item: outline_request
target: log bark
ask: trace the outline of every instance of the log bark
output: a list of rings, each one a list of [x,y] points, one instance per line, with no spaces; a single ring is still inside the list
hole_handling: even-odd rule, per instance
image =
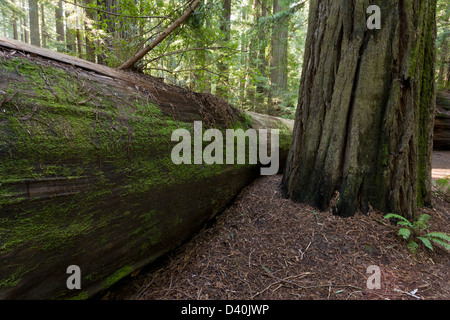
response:
[[[450,150],[450,95],[444,91],[437,94],[436,103],[436,114],[434,126],[433,143],[433,147],[437,150]]]
[[[350,216],[359,210],[366,212],[372,207],[384,212],[393,212],[409,218],[415,217],[418,206],[430,204],[432,133],[434,114],[434,81],[436,1],[359,1],[355,2],[314,0],[310,4],[309,24],[293,141],[283,181],[283,187],[287,196],[295,200],[310,203],[322,209],[328,208],[332,199],[337,198],[335,213],[344,216]],[[369,30],[366,25],[368,16],[365,12],[370,5],[378,5],[381,9],[382,26],[380,30]]]
[[[0,39],[0,240],[0,299],[82,299],[92,297],[134,271],[150,263],[185,240],[223,209],[236,194],[259,174],[259,165],[174,165],[170,156],[175,142],[171,142],[171,131],[184,127],[192,133],[194,120],[202,121],[205,127],[225,128],[281,128],[281,161],[286,158],[290,139],[290,124],[277,118],[259,115],[244,115],[217,97],[162,83],[150,77],[112,69],[58,53],[51,55],[47,50]],[[65,272],[71,264],[81,268],[81,290],[69,290],[65,283],[70,275]]]

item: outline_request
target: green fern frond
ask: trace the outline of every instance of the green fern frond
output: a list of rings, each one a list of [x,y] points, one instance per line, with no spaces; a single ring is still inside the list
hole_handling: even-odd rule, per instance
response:
[[[411,240],[412,241],[409,241],[407,246],[409,250],[415,254],[416,252],[417,254],[417,250],[419,246],[415,241]]]
[[[447,235],[447,234],[439,232],[432,232],[434,233],[429,233],[425,235],[425,237],[446,249],[446,250],[450,250],[450,236]]]
[[[426,214],[422,214],[418,219],[413,225],[413,228],[421,230],[426,230],[429,226],[426,224],[431,217],[432,216],[430,216]]]
[[[442,232],[434,232],[426,234],[427,237],[437,238],[448,241],[450,242],[450,235],[447,234]]]
[[[410,230],[407,228],[400,228],[398,232],[398,235],[401,236],[406,240],[408,240],[411,234],[411,230]]]
[[[424,223],[428,222],[428,221],[431,217],[430,215],[426,214],[422,214],[418,219],[417,221],[420,221]]]
[[[420,237],[418,237],[426,247],[433,251],[434,250],[431,242],[428,238]]]
[[[450,251],[450,244],[440,239],[436,238],[431,238],[432,241],[437,244]]]
[[[404,217],[397,214],[389,213],[384,216],[385,219],[397,219],[401,220],[403,225],[406,225],[410,227],[414,227],[413,226],[409,220],[408,220]]]

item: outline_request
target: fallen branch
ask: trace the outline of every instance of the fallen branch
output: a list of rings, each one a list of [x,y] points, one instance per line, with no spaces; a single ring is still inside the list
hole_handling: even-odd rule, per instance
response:
[[[290,284],[298,287],[299,285],[294,282],[290,281],[289,280],[289,279],[301,277],[302,278],[306,277],[306,276],[314,274],[314,273],[307,272],[305,273],[287,277],[283,279],[276,277],[270,273],[269,273],[273,278],[278,280],[272,283],[261,291],[257,292],[250,298],[253,299],[259,295],[260,295],[266,291],[271,287],[274,285],[284,283]]]
[[[163,32],[150,44],[145,47],[137,53],[130,59],[118,68],[120,70],[126,70],[132,68],[135,63],[140,60],[149,52],[154,48],[168,36],[186,20],[193,12],[199,4],[201,0],[195,0],[191,7],[179,18],[168,28]]]
[[[5,103],[7,103],[11,101],[15,96],[18,93],[16,92],[15,92],[11,95],[13,96],[8,97],[6,93],[6,92],[0,90],[1,91],[0,93],[3,94],[4,97],[3,98],[0,102],[0,107]]]
[[[412,291],[413,292],[408,292],[400,290],[396,288],[394,288],[393,291],[400,293],[402,293],[410,296],[415,298],[419,300],[421,300],[421,297],[420,297],[414,294],[417,292],[417,289]]]

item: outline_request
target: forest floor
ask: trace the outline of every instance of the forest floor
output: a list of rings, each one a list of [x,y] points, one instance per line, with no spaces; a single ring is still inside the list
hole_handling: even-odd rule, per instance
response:
[[[405,241],[397,235],[398,228],[384,219],[382,214],[374,211],[349,218],[338,217],[327,211],[320,212],[309,206],[296,203],[282,197],[280,191],[281,175],[259,178],[241,192],[232,204],[210,224],[184,244],[139,273],[120,282],[100,298],[111,300],[156,300],[160,299],[207,300],[323,300],[328,299],[347,300],[414,300],[418,299],[435,300],[450,300],[450,254],[443,249],[435,246],[435,250],[431,251],[422,246],[415,256],[407,249]],[[433,186],[433,208],[426,208],[421,211],[431,215],[429,230],[450,233],[450,204],[443,193]],[[434,152],[434,179],[450,176],[450,151]],[[370,275],[367,270],[371,265],[379,266],[381,273],[381,289],[367,289],[367,280]]]

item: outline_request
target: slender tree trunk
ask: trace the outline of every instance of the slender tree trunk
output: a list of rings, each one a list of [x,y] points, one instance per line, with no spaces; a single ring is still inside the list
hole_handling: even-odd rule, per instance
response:
[[[32,45],[39,46],[41,45],[40,37],[39,24],[39,14],[38,1],[36,0],[29,0],[29,5],[30,37],[30,42]]]
[[[18,40],[18,31],[17,18],[16,13],[13,13],[11,18],[11,22],[13,30],[13,38],[14,40]],[[12,3],[15,4],[16,2],[16,0],[12,0]]]
[[[13,38],[14,40],[18,40],[18,35],[17,18],[14,16],[13,15],[11,23],[12,21],[13,33]]]
[[[82,47],[83,46],[81,34],[81,27],[80,20],[79,22],[81,8],[76,6],[75,7],[75,29],[76,45],[78,56],[79,58],[83,58]],[[75,5],[77,4],[77,0],[74,0]]]
[[[450,65],[450,60],[448,56],[448,46],[449,42],[448,38],[447,38],[443,40],[441,49],[440,60],[441,65],[440,66],[438,76],[438,82],[444,85],[445,87],[446,82],[447,70],[448,70],[447,66]]]
[[[139,21],[137,21],[139,28],[139,36],[141,39],[144,34],[144,30],[145,20],[141,19],[136,19]],[[139,1],[139,12],[142,17],[144,14],[144,3],[143,1]]]
[[[267,41],[265,35],[268,31],[264,24],[262,20],[267,17],[268,12],[267,7],[268,0],[261,0],[261,13],[258,19],[258,31],[259,49],[257,62],[258,66],[258,75],[259,75],[256,86],[256,103],[262,111],[265,105],[266,89],[266,80],[267,76],[266,71],[268,66],[268,62],[266,58],[266,53]]]
[[[381,211],[397,213],[409,218],[416,216],[418,206],[431,204],[431,161],[435,87],[434,87],[436,0],[358,1],[312,0],[310,4],[309,23],[293,140],[283,179],[283,190],[287,196],[297,201],[310,203],[322,209],[327,209],[333,197],[338,197],[334,213],[344,216],[351,216],[358,210],[366,212],[372,207]],[[374,4],[381,8],[382,25],[380,30],[369,30],[366,25],[368,6]]]
[[[96,18],[94,10],[88,9],[86,9],[85,12],[87,19],[85,19],[84,24],[85,35],[86,53],[86,60],[93,62],[95,62],[95,47],[94,42],[92,38],[92,26],[95,22]],[[92,0],[86,0],[84,1],[85,5],[91,4]]]
[[[22,41],[26,43],[29,43],[29,31],[27,19],[28,18],[21,18],[22,32],[22,37],[23,37]],[[26,10],[26,0],[23,0],[21,3],[23,9]]]
[[[42,47],[47,48],[47,44],[48,34],[45,20],[44,3],[41,3],[40,10],[41,8],[41,33],[42,43]]]
[[[288,40],[289,16],[287,13],[286,15],[279,18],[276,21],[272,31],[271,64],[271,72],[270,76],[271,86],[271,92],[270,96],[272,100],[273,98],[278,99],[287,89],[287,77],[288,71],[287,67],[288,45]],[[288,7],[285,0],[273,0],[273,15],[279,14],[288,10]],[[274,101],[270,101],[269,103],[273,108],[273,104],[278,102]],[[272,108],[270,108],[269,113],[273,112]]]
[[[448,91],[450,88],[450,62],[447,64],[448,68],[447,66],[446,79],[445,78],[446,81],[445,87]]]
[[[63,1],[59,0],[58,5],[55,9],[55,17],[56,35],[56,39],[58,43],[57,46],[57,51],[60,52],[65,52],[65,37],[64,22]]]
[[[256,63],[258,56],[258,43],[257,34],[252,34],[251,38],[249,42],[248,55],[248,60],[247,62],[248,66],[248,70],[247,72],[248,76],[248,80],[246,86],[246,92],[247,100],[253,108],[253,111],[261,111],[255,109],[255,98],[256,96],[255,79],[254,71],[257,67]],[[257,25],[260,13],[260,5],[259,0],[253,0],[252,8],[253,18],[252,24],[255,26]]]
[[[66,7],[65,14],[66,27],[65,31],[66,31],[65,35],[66,43],[67,50],[71,53],[74,53],[76,50],[76,44],[74,26],[74,9],[72,5],[70,5]]]
[[[248,43],[247,30],[242,30],[240,37],[240,47],[241,51],[240,58],[240,64],[243,69],[247,71],[248,67],[246,63],[247,61],[247,53]],[[248,72],[244,72],[240,80],[240,84],[239,99],[241,103],[241,107],[243,107],[245,102],[246,79],[247,73]],[[243,6],[241,9],[241,21],[245,23],[247,20],[247,16],[248,6]]]
[[[231,18],[231,0],[222,0],[223,10],[222,20],[221,22],[220,29],[223,34],[223,40],[222,38],[223,45],[227,45],[230,40],[230,34],[231,28],[230,30]],[[227,70],[228,66],[224,61],[220,61],[218,64],[219,73],[223,76],[217,87],[216,92],[217,96],[226,97],[227,95],[228,89],[225,83],[228,83],[229,78],[229,74]]]

